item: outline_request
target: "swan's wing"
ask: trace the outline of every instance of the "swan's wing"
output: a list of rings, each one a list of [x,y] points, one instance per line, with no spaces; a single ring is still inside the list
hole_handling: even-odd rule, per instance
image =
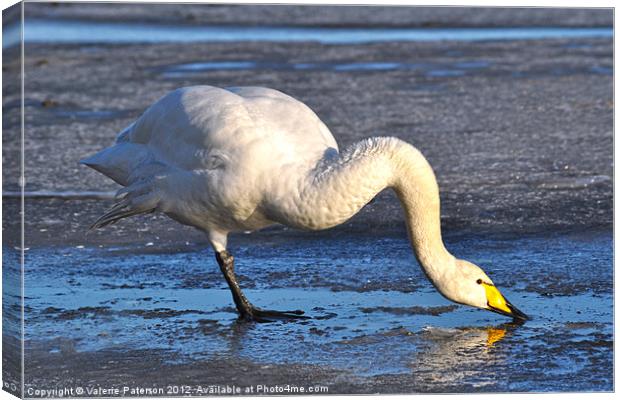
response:
[[[338,146],[331,132],[315,113],[305,104],[288,95],[273,89],[258,87],[231,87],[226,89],[248,100],[253,106],[262,110],[264,115],[270,119],[273,125],[287,131],[291,136],[295,136],[306,143],[312,139],[320,139],[319,143],[324,146],[338,150]]]
[[[203,86],[199,87],[178,89],[164,96],[147,109],[144,113],[130,128],[128,133],[119,135],[118,141],[126,140],[132,143],[146,146],[153,157],[159,161],[181,169],[192,170],[208,168],[219,146],[216,139],[217,134],[229,136],[239,129],[252,124],[239,105],[240,101],[230,94],[218,88]]]
[[[288,158],[309,156],[314,159],[316,154],[322,154],[326,148],[338,149],[335,140],[325,125],[306,105],[276,90],[251,87],[223,89],[206,86],[196,86],[179,89],[163,97],[149,108],[127,132],[120,135],[118,140],[127,140],[133,143],[146,145],[158,160],[186,170],[209,169],[233,158],[245,158],[249,156],[258,156],[262,148],[268,149],[270,157]]]

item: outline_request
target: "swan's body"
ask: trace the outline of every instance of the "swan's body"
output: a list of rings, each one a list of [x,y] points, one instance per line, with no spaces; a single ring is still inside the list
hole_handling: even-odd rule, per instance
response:
[[[403,205],[412,246],[426,274],[441,293],[449,299],[521,318],[526,317],[503,298],[483,271],[475,265],[454,258],[443,246],[440,228],[439,192],[433,171],[421,153],[408,143],[389,137],[365,139],[340,154],[336,142],[327,127],[306,105],[276,90],[250,87],[223,89],[205,86],[179,89],[165,96],[150,107],[140,118],[119,134],[116,144],[83,162],[125,186],[119,193],[119,202],[95,223],[93,227],[101,227],[128,216],[160,210],[179,222],[199,228],[207,233],[242,315],[253,313],[239,306],[247,299],[233,288],[236,283],[232,269],[232,257],[226,251],[228,232],[255,230],[277,223],[299,228],[316,230],[328,228],[342,223],[352,217],[379,192],[387,187],[394,189]]]

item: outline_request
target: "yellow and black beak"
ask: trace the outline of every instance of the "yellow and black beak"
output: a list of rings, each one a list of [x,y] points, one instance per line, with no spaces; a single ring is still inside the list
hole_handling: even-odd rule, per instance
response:
[[[512,317],[514,320],[525,321],[531,319],[526,314],[522,312],[505,299],[499,291],[494,285],[485,282],[481,282],[484,286],[487,298],[487,305],[489,310],[500,314]]]

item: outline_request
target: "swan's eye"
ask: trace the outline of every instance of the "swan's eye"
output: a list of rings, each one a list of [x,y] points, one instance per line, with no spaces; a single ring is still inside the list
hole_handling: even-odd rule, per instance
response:
[[[481,283],[482,285],[482,279],[479,279],[475,282],[480,285]]]

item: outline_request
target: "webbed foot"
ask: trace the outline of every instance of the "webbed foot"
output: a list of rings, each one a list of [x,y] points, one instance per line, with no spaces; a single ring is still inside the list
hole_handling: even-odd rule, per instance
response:
[[[300,310],[285,311],[267,310],[261,309],[250,305],[249,310],[246,309],[240,310],[240,318],[250,321],[258,322],[260,323],[273,322],[285,320],[312,319],[311,317],[304,315],[304,311]]]

